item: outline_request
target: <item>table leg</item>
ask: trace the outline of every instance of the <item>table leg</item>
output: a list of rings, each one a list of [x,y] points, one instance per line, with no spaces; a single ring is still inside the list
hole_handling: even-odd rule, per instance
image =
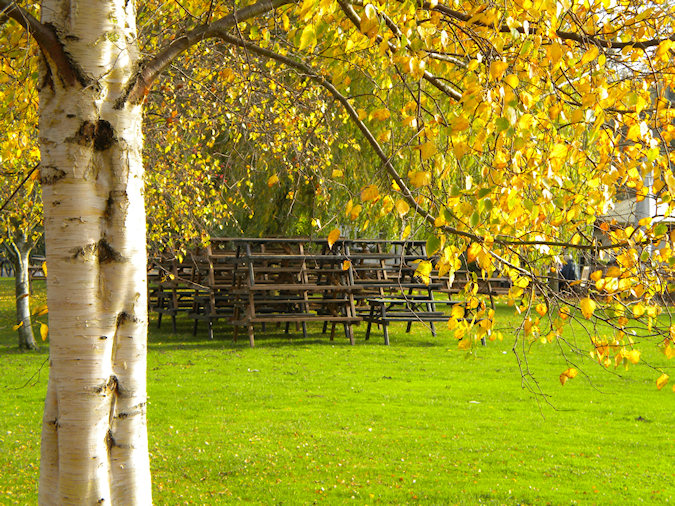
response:
[[[374,318],[374,314],[375,304],[371,305],[370,310],[368,322],[366,332],[365,340],[369,340],[370,333],[373,319]]]

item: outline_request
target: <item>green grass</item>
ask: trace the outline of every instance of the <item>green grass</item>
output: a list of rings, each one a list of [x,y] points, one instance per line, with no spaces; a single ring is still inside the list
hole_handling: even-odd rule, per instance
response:
[[[281,503],[428,504],[661,504],[675,500],[673,409],[675,397],[669,385],[659,393],[653,383],[660,373],[641,363],[627,371],[608,372],[581,357],[574,358],[582,372],[562,388],[557,377],[567,366],[554,345],[535,344],[527,355],[531,369],[547,397],[536,396],[521,385],[521,375],[508,338],[468,355],[458,350],[449,330],[442,329],[435,340],[421,325],[407,336],[402,326],[391,329],[392,346],[384,348],[380,332],[364,343],[365,325],[357,329],[357,346],[351,347],[340,333],[332,343],[314,327],[307,340],[272,331],[256,333],[257,348],[250,349],[245,338],[233,344],[230,331],[223,323],[216,327],[217,340],[191,337],[189,320],[179,320],[179,333],[171,335],[168,321],[160,332],[152,320],[148,366],[149,386],[149,433],[155,504]],[[36,376],[47,354],[18,353],[12,330],[11,285],[3,282],[0,310],[0,503],[17,504],[35,503],[38,475],[40,418],[47,377],[46,367]],[[644,351],[644,360],[675,374],[659,353]]]

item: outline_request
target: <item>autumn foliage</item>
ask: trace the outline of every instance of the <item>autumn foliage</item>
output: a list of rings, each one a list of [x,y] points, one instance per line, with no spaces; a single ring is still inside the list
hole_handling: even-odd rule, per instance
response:
[[[674,140],[675,14],[672,2],[516,0],[491,2],[280,0],[268,3],[174,2],[138,2],[141,48],[146,55],[169,50],[176,59],[145,91],[147,146],[146,156],[151,239],[177,249],[184,242],[204,242],[209,235],[235,232],[316,234],[327,237],[373,235],[425,238],[435,262],[420,265],[420,276],[450,278],[468,262],[475,265],[475,277],[507,276],[512,281],[507,300],[525,317],[516,338],[553,342],[574,319],[603,323],[589,328],[587,350],[604,366],[639,362],[639,347],[648,342],[660,346],[669,358],[675,345],[667,308],[674,290],[675,238],[668,220],[675,211]],[[470,282],[464,294],[469,308],[478,311],[474,328],[456,327],[461,347],[471,348],[480,337],[495,337],[493,316]],[[557,283],[565,254],[593,267],[587,280],[562,291]],[[235,11],[239,9],[236,27],[225,30],[217,24]],[[130,86],[130,97],[141,96],[138,87]]]

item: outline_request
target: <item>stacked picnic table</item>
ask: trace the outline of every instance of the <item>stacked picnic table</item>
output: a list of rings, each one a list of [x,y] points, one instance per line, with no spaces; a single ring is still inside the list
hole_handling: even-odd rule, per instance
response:
[[[426,284],[414,274],[419,262],[429,260],[424,241],[359,240],[339,240],[330,245],[326,239],[292,238],[213,238],[208,246],[182,258],[155,256],[149,264],[149,309],[158,313],[158,326],[164,314],[171,316],[174,332],[177,314],[184,313],[194,320],[194,334],[202,321],[207,322],[209,337],[213,338],[213,323],[220,319],[233,326],[235,341],[241,328],[245,328],[252,347],[255,341],[255,328],[283,324],[288,334],[291,324],[307,336],[307,325],[314,322],[322,323],[324,334],[330,329],[330,339],[334,339],[336,327],[341,326],[347,339],[354,345],[353,325],[363,321],[367,323],[366,340],[370,335],[372,323],[382,327],[385,343],[389,344],[388,325],[392,322],[407,322],[407,331],[415,321],[425,323],[435,336],[434,322],[447,321],[447,307],[461,302],[448,300],[448,284],[435,278]],[[445,292],[440,300],[434,296]]]

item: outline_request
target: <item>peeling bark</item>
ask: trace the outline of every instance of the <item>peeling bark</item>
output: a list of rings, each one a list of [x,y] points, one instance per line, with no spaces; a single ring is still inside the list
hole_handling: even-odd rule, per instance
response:
[[[44,504],[151,504],[151,494],[146,421],[146,344],[147,324],[145,230],[141,129],[142,117],[141,106],[113,107],[138,60],[138,50],[129,41],[135,41],[135,15],[133,3],[120,0],[97,2],[47,0],[43,2],[43,23],[50,24],[81,79],[67,84],[56,82],[40,92],[40,131],[47,262],[49,266],[48,291],[51,366],[43,426],[39,503]],[[81,86],[83,80],[93,85]]]

